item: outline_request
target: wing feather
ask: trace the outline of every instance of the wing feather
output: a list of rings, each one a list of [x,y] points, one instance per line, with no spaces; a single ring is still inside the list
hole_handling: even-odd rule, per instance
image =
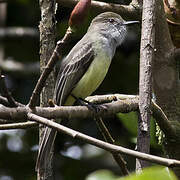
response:
[[[68,96],[69,96],[73,89],[82,77],[87,70],[91,63],[94,57],[94,51],[90,43],[87,43],[81,48],[77,50],[77,48],[73,49],[67,57],[67,58],[64,59],[64,63],[60,68],[59,73],[57,79],[55,90],[55,96],[56,104],[59,105],[63,105],[65,102]]]

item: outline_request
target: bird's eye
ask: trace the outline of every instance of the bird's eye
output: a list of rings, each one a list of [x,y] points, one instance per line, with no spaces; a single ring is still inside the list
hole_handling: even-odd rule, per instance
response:
[[[112,18],[110,18],[109,21],[111,23],[113,23],[115,20]]]

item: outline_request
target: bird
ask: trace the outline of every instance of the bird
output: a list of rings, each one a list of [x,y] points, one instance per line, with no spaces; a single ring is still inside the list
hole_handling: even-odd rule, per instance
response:
[[[97,89],[104,79],[107,73],[114,55],[117,47],[122,44],[127,34],[128,30],[127,26],[138,23],[138,21],[125,21],[120,15],[113,12],[106,12],[98,15],[93,19],[86,33],[82,38],[72,49],[62,62],[60,66],[56,82],[54,94],[54,100],[56,105],[61,106],[67,106],[73,105],[75,101],[79,98],[83,99],[90,95]],[[49,163],[52,156],[51,148],[52,148],[56,137],[57,131],[51,128],[46,127],[44,135],[41,143],[39,149],[36,165],[36,170],[42,169],[47,167],[51,168],[51,165]]]

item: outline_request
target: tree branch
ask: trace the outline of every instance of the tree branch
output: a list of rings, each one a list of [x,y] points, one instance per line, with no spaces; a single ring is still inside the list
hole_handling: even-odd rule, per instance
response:
[[[77,118],[83,119],[93,117],[95,116],[100,117],[110,116],[119,112],[123,112],[126,113],[132,111],[136,111],[138,108],[138,101],[135,97],[134,99],[124,100],[108,103],[101,105],[107,108],[102,108],[98,113],[94,114],[94,111],[89,110],[86,106],[66,106],[46,107],[37,107],[33,109],[30,109],[27,105],[26,107],[8,108],[4,106],[0,106],[0,117],[1,119],[18,120],[22,119],[26,120],[27,118],[27,113],[32,112],[37,115],[51,119],[64,118],[68,119]]]
[[[128,18],[128,19],[139,20],[141,19],[141,7],[138,2],[138,0],[135,4],[134,1],[129,5],[123,5],[111,3],[107,3],[98,1],[91,1],[91,10],[94,12],[98,13],[107,11],[111,11],[116,13],[121,14],[121,16]],[[65,7],[69,7],[71,8],[77,4],[78,0],[57,0],[57,1],[61,6]]]
[[[1,86],[3,95],[6,97],[10,105],[10,107],[17,107],[17,105],[14,99],[11,95],[11,94],[8,89],[5,82],[5,76],[3,75],[0,76]]]
[[[171,167],[173,167],[180,166],[180,161],[172,159],[168,159],[156,156],[143,153],[131,150],[123,147],[110,144],[84,134],[71,129],[63,126],[59,124],[42,117],[36,115],[32,113],[28,113],[27,116],[28,119],[32,121],[37,121],[35,122],[41,123],[55,129],[60,132],[72,137],[72,138],[77,139],[79,139],[85,142],[96,146],[97,147],[101,148],[113,153],[121,153],[125,154],[141,159],[151,162],[166,166]]]
[[[160,107],[153,101],[151,105],[152,115],[158,124],[161,129],[166,135],[167,136],[171,137],[175,137],[177,136],[176,132],[174,128],[171,124],[166,115]],[[139,96],[135,95],[116,94],[115,94],[109,95],[100,95],[90,96],[85,99],[92,103],[99,104],[106,103],[119,100],[123,100],[137,98],[137,101]],[[138,111],[138,110],[139,109],[135,110]]]
[[[11,107],[11,105],[8,101],[7,98],[6,98],[2,96],[0,96],[0,104],[1,104],[7,107]],[[17,107],[25,107],[25,105],[15,101]]]
[[[144,0],[143,3],[142,23],[141,38],[140,59],[140,70],[139,91],[139,106],[140,114],[138,122],[138,129],[137,146],[137,150],[141,152],[148,153],[149,153],[150,149],[150,124],[151,112],[152,80],[152,64],[154,56],[155,36],[155,0]],[[139,170],[149,165],[147,162],[136,159],[136,169]]]
[[[177,135],[175,129],[172,125],[163,111],[156,103],[152,101],[152,114],[158,124],[158,125],[165,135],[169,137],[176,137]]]
[[[33,91],[32,97],[38,93],[39,93],[37,97],[34,96],[35,99],[32,98],[29,107],[33,107],[37,105],[38,100],[40,100],[40,106],[45,107],[49,106],[48,105],[48,100],[53,98],[54,89],[55,81],[55,75],[53,71],[54,65],[49,69],[49,73],[45,76],[43,73],[46,68],[48,64],[48,62],[55,48],[56,44],[56,20],[55,16],[56,12],[56,1],[54,0],[48,1],[50,0],[39,0],[39,4],[41,13],[41,18],[39,27],[40,35],[40,70],[42,74],[41,74],[40,78],[42,81],[41,77],[45,77],[44,81],[45,82],[41,81],[42,82],[41,86],[40,84],[41,90],[37,91]],[[54,176],[52,166],[48,166],[46,163],[40,165],[37,170],[37,179],[40,180],[47,180],[54,179]],[[41,125],[40,124],[39,131],[39,144],[40,146],[43,140],[45,127]],[[52,150],[48,153],[52,154],[51,158],[46,157],[47,162],[52,165],[53,153],[53,147],[48,147]],[[35,85],[37,86],[39,82]],[[39,97],[40,93],[42,95]]]
[[[114,101],[121,100],[125,100],[130,99],[128,100],[133,99],[139,99],[139,96],[138,95],[134,95],[118,94],[110,94],[106,95],[96,95],[87,97],[86,100],[95,104],[99,104],[108,103]]]
[[[115,144],[115,142],[109,131],[105,125],[101,117],[97,117],[99,118],[94,118],[95,121],[98,127],[98,128],[102,135],[105,141],[111,144]],[[128,175],[129,173],[128,168],[127,170],[126,162],[121,155],[122,154],[112,153],[112,155],[114,159],[117,163],[119,166],[121,170],[123,175]]]
[[[50,59],[47,64],[39,79],[33,92],[29,102],[29,107],[33,108],[34,107],[37,105],[37,101],[46,81],[46,80],[53,69],[53,68],[57,61],[61,58],[61,54],[60,53],[62,49],[63,49],[65,45],[72,37],[73,32],[72,32],[70,28],[66,31],[66,33],[62,40],[58,41],[54,50],[50,58]]]
[[[139,110],[138,105],[138,96],[131,95],[127,95],[115,94],[113,95],[103,95],[89,96],[89,97],[85,99],[96,104],[103,104],[101,105],[106,107],[106,111],[99,111],[96,115],[99,117],[103,117],[110,116],[119,112],[126,113],[133,111],[137,111]],[[94,118],[94,113],[86,107],[82,106],[59,106],[54,107],[37,107],[33,109],[33,113],[38,115],[44,117],[51,119],[62,118],[68,119],[75,118],[81,119],[88,118]],[[2,105],[0,107],[0,118],[9,120],[18,121],[27,120],[27,118],[26,114],[30,112],[32,112],[32,110],[27,107],[20,104],[21,106],[22,107],[13,108],[9,108]],[[153,102],[152,105],[152,114],[158,124],[163,132],[168,135],[171,136],[176,136],[176,133],[173,127],[162,110],[158,105]],[[3,102],[5,106],[8,102],[6,99],[1,96],[0,97],[0,103]]]
[[[1,104],[7,107],[10,107],[10,105],[7,99],[8,98],[6,98],[2,96],[0,96],[0,104]]]
[[[0,128],[0,130],[17,129],[25,129],[29,128],[38,127],[38,123],[34,122],[31,122],[27,121],[29,122],[16,123],[4,124],[2,125],[1,123]]]
[[[165,152],[168,156],[168,157],[180,159],[180,151],[174,151],[180,148],[180,139],[178,135],[180,131],[179,125],[180,123],[180,92],[179,73],[179,69],[177,65],[177,61],[175,61],[174,57],[171,59],[167,58],[169,53],[175,50],[171,37],[168,26],[165,13],[164,12],[164,8],[163,1],[156,1],[157,4],[156,9],[156,24],[155,28],[156,30],[155,59],[153,63],[153,90],[156,98],[156,102],[162,109],[165,113],[171,125],[176,133],[176,136],[169,136],[169,133],[165,134],[165,138],[163,139],[164,143],[163,142]],[[175,168],[174,171],[176,175],[180,178],[180,168]],[[172,52],[172,56],[175,54]]]

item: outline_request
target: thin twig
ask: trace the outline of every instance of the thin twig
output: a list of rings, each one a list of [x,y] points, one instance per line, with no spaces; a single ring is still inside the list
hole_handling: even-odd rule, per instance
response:
[[[89,102],[92,102],[94,104],[99,104],[108,103],[114,101],[120,100],[135,99],[135,98],[138,99],[139,97],[138,95],[134,95],[118,94],[110,94],[106,95],[99,95],[89,96],[85,99]]]
[[[2,96],[0,96],[0,104],[1,104],[7,107],[11,107],[11,106],[8,100],[6,100],[8,99]],[[16,101],[15,101],[17,108],[18,106],[21,107],[25,107],[25,105]]]
[[[29,128],[38,127],[38,123],[36,122],[23,122],[21,123],[17,123],[3,124],[0,125],[0,130],[17,129],[25,129]]]
[[[111,144],[115,144],[115,142],[109,131],[105,125],[101,117],[96,117],[98,118],[94,118],[95,121],[100,131],[103,136],[105,141]],[[126,163],[122,156],[120,154],[116,153],[112,153],[112,155],[115,160],[119,166],[123,174],[124,175],[128,175],[129,173],[128,169],[127,168]]]
[[[56,46],[49,61],[46,66],[39,79],[33,92],[29,102],[29,107],[32,108],[36,106],[37,104],[37,99],[38,99],[41,92],[44,86],[46,80],[53,69],[53,68],[56,63],[61,57],[60,51],[64,48],[65,45],[72,37],[73,32],[72,32],[70,28],[69,27],[65,35],[62,40],[58,41]]]
[[[2,92],[3,94],[7,99],[11,107],[17,107],[17,105],[14,99],[11,95],[11,94],[8,89],[5,82],[5,76],[3,75],[2,74],[0,78],[2,87],[0,88],[2,88]]]
[[[45,118],[38,116],[32,113],[28,113],[27,116],[29,120],[39,122],[37,123],[41,123],[55,129],[60,132],[77,139],[79,139],[85,142],[96,146],[97,147],[101,148],[113,153],[121,153],[125,154],[141,159],[151,162],[166,166],[171,167],[180,167],[180,161],[173,159],[169,159],[143,153],[132,150],[119,146],[113,145],[109,143],[105,142],[102,141],[84,134],[71,129],[57,123],[49,120]]]
[[[164,133],[164,134],[170,138],[173,137],[175,138],[177,135],[175,130],[171,124],[171,123],[168,119],[164,112],[163,111],[156,103],[152,101],[152,114],[158,124],[160,128]]]
[[[6,98],[2,96],[0,96],[0,104],[1,104],[7,107],[10,107],[10,105],[7,99],[8,98]]]

